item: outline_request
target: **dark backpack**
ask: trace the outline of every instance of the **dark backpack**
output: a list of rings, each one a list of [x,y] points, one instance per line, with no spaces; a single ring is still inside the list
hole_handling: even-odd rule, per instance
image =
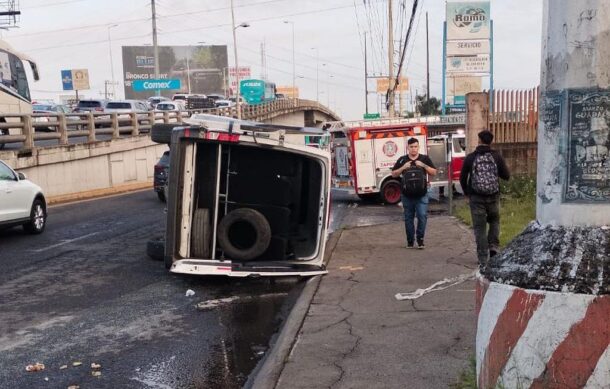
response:
[[[471,176],[471,187],[476,194],[487,195],[492,195],[499,192],[499,187],[498,168],[494,157],[491,152],[476,154],[473,164]]]
[[[402,191],[405,196],[411,198],[416,198],[424,196],[427,192],[427,177],[426,173],[423,169],[416,166],[411,162],[411,166],[407,169],[401,173],[401,181]]]

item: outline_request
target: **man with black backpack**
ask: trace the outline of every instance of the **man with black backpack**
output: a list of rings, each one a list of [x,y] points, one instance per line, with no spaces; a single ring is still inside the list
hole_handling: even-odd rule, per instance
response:
[[[428,175],[432,176],[436,175],[437,170],[428,156],[419,153],[419,141],[415,138],[408,139],[408,154],[399,158],[392,169],[391,175],[396,178],[401,176],[401,182],[402,192],[401,196],[404,212],[405,229],[407,238],[407,248],[414,248],[414,244],[415,238],[417,238],[418,248],[421,249],[425,248],[424,241],[425,230],[427,221],[428,193]],[[415,230],[414,221],[415,216],[417,216],[417,230]]]
[[[500,196],[499,179],[509,180],[510,174],[503,157],[496,151],[491,149],[491,144],[493,140],[493,134],[488,130],[484,130],[478,133],[479,144],[476,149],[465,158],[460,176],[460,183],[466,196],[468,196],[477,248],[477,254],[480,266],[484,266],[487,262],[489,257],[495,256],[499,249],[500,218],[499,211],[499,200]]]

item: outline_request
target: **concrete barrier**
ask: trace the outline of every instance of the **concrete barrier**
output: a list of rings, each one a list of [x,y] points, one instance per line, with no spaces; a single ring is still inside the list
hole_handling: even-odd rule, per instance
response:
[[[0,158],[6,162],[17,171],[25,173],[29,179],[42,187],[50,203],[86,198],[144,188],[151,188],[154,175],[154,166],[168,146],[153,143],[147,135],[125,138],[109,141],[34,149],[27,154],[12,151],[0,153]]]
[[[492,282],[479,275],[477,282],[477,303],[478,319],[476,353],[478,387],[483,389],[500,387],[505,388],[579,388],[596,389],[609,388],[610,382],[610,296],[534,290]]]

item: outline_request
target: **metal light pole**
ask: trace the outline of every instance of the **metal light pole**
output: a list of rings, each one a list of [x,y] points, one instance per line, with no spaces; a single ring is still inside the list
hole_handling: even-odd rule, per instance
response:
[[[317,47],[313,47],[315,48],[311,48],[311,50],[316,50],[316,101],[319,102],[319,51]]]
[[[248,23],[242,23],[237,26],[235,26],[234,8],[233,4],[233,0],[231,0],[231,5],[232,27],[233,36],[234,52],[235,71],[236,85],[236,96],[237,118],[239,120],[241,120],[241,109],[240,98],[239,71],[238,58],[237,47],[236,32],[237,28],[241,27],[246,28],[250,26]]]
[[[187,93],[190,94],[191,94],[191,88],[190,69],[190,57],[191,45],[188,45],[186,48],[187,52],[186,53],[186,59],[187,79]]]
[[[111,73],[112,88],[113,94],[112,93],[113,98],[116,98],[115,85],[115,81],[113,65],[112,48],[110,29],[119,25],[117,24],[112,24],[107,27],[108,40],[109,52],[110,65]]]
[[[155,0],[151,0],[152,20],[153,47],[154,59],[154,75],[155,79],[159,79],[159,58],[157,38],[156,15]],[[157,90],[155,94],[160,95],[160,90]]]
[[[284,21],[285,24],[291,24],[292,28],[292,51],[293,71],[293,98],[296,97],[296,70],[295,53],[295,26],[294,22],[290,21]]]

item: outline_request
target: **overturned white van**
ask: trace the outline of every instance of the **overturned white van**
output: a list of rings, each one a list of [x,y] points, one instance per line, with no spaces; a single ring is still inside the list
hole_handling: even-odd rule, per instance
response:
[[[320,130],[261,124],[196,114],[188,124],[160,130],[171,134],[170,161],[164,260],[167,267],[174,273],[244,277],[253,276],[313,275],[327,273],[323,262],[329,216],[330,156],[329,151],[307,145],[308,137],[324,135]],[[161,134],[158,129],[153,129],[153,135]]]

